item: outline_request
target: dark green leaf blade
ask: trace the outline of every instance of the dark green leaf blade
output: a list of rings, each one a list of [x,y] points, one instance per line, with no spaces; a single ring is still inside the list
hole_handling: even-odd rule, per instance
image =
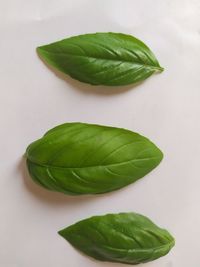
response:
[[[80,123],[67,123],[54,128],[49,131],[40,139],[31,144],[27,149],[26,153],[29,172],[32,178],[41,185],[50,190],[76,195],[83,194],[97,194],[112,191],[123,187],[138,180],[148,173],[158,165],[162,159],[163,155],[161,151],[150,141],[146,138],[136,133],[123,129],[112,127]]]
[[[156,226],[153,222],[146,217],[135,213],[122,213],[118,214],[108,214],[104,216],[96,216],[86,219],[64,229],[58,232],[59,234],[71,243],[75,248],[96,259],[103,261],[119,262],[129,264],[137,264],[152,261],[167,254],[174,245],[175,243],[174,238],[169,233],[169,232]]]
[[[115,86],[126,85],[143,81],[157,71],[163,71],[154,55],[148,47],[141,41],[132,36],[119,33],[97,33],[93,34],[89,34],[81,35],[62,40],[51,44],[38,47],[37,50],[42,59],[62,72],[69,75],[73,78],[83,82],[95,85],[102,85]]]

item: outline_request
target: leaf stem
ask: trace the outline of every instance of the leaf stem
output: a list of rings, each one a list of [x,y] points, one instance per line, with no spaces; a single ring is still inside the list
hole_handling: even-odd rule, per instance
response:
[[[161,72],[165,71],[164,70],[164,68],[160,66],[155,68],[157,69],[157,70]]]

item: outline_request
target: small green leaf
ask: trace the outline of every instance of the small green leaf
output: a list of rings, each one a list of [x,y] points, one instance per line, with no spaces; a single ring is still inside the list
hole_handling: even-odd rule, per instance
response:
[[[97,194],[112,191],[123,187],[134,182],[148,173],[159,164],[163,156],[161,151],[151,142],[146,138],[136,133],[123,129],[111,127],[80,123],[67,123],[56,127],[48,132],[40,139],[31,144],[27,149],[26,153],[27,159],[27,164],[30,174],[35,181],[44,187],[50,190],[62,192],[66,194],[72,194],[76,195],[83,194]]]
[[[93,34],[87,34],[73,37],[50,44],[38,47],[37,50],[42,59],[46,62],[62,72],[71,76],[71,77],[80,81],[94,85],[100,85],[115,86],[126,85],[139,82],[144,80],[153,74],[153,73],[163,71],[154,55],[148,47],[141,41],[132,36],[119,33],[97,33]]]
[[[118,214],[108,214],[104,216],[96,216],[86,219],[64,229],[58,233],[75,247],[75,248],[96,259],[102,261],[119,262],[129,264],[137,264],[152,261],[167,254],[174,245],[176,240],[169,234],[169,232],[156,226],[153,222],[146,217],[135,213],[122,213]]]

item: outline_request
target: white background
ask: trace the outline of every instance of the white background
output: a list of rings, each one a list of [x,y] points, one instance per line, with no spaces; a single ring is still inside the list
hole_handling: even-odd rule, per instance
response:
[[[58,230],[88,216],[111,212],[134,211],[147,215],[159,225],[168,229],[176,238],[176,245],[170,254],[156,261],[140,266],[157,267],[200,267],[199,253],[200,247],[200,179],[199,174],[200,146],[200,0],[95,0],[0,0],[0,118],[1,122],[0,141],[0,267],[108,267],[125,265],[97,262],[79,253],[57,234]],[[28,144],[43,135],[45,131],[54,126],[68,121],[79,121],[123,127],[140,133],[148,137],[162,149],[165,155],[163,162],[151,173],[136,183],[116,192],[99,196],[71,197],[56,193],[52,193],[34,184],[28,176],[22,156]],[[77,82],[67,77],[63,78],[50,71],[37,56],[35,47],[74,35],[99,31],[111,31],[131,34],[143,40],[154,52],[165,70],[162,74],[155,75],[136,87],[130,86],[123,88],[94,87]]]

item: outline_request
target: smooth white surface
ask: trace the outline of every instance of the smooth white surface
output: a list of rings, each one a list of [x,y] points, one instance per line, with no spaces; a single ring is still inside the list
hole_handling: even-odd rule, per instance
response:
[[[0,52],[1,56],[0,69],[0,116],[1,120],[0,141],[1,152],[0,157],[1,167],[0,189],[0,267],[101,267],[124,266],[116,264],[104,263],[92,260],[80,254],[63,239],[56,234],[58,230],[79,220],[92,215],[123,211],[135,211],[147,215],[159,225],[170,230],[176,238],[176,245],[170,254],[154,262],[140,266],[157,267],[200,267],[199,253],[200,245],[200,180],[199,176],[200,134],[200,62],[200,0],[137,0],[36,0],[32,1],[22,0],[0,0]],[[27,174],[22,157],[27,145],[42,135],[45,131],[54,126],[69,121],[79,121],[123,127],[139,132],[152,140],[163,150],[165,157],[162,163],[150,174],[133,185],[118,191],[100,196],[80,197],[71,197],[47,191],[34,184]],[[63,79],[59,78],[40,61],[35,51],[36,46],[44,44],[76,34],[100,31],[111,31],[132,34],[147,43],[155,53],[161,64],[166,70],[161,74],[155,75],[135,88],[118,88],[94,87],[76,82],[69,78]]]

